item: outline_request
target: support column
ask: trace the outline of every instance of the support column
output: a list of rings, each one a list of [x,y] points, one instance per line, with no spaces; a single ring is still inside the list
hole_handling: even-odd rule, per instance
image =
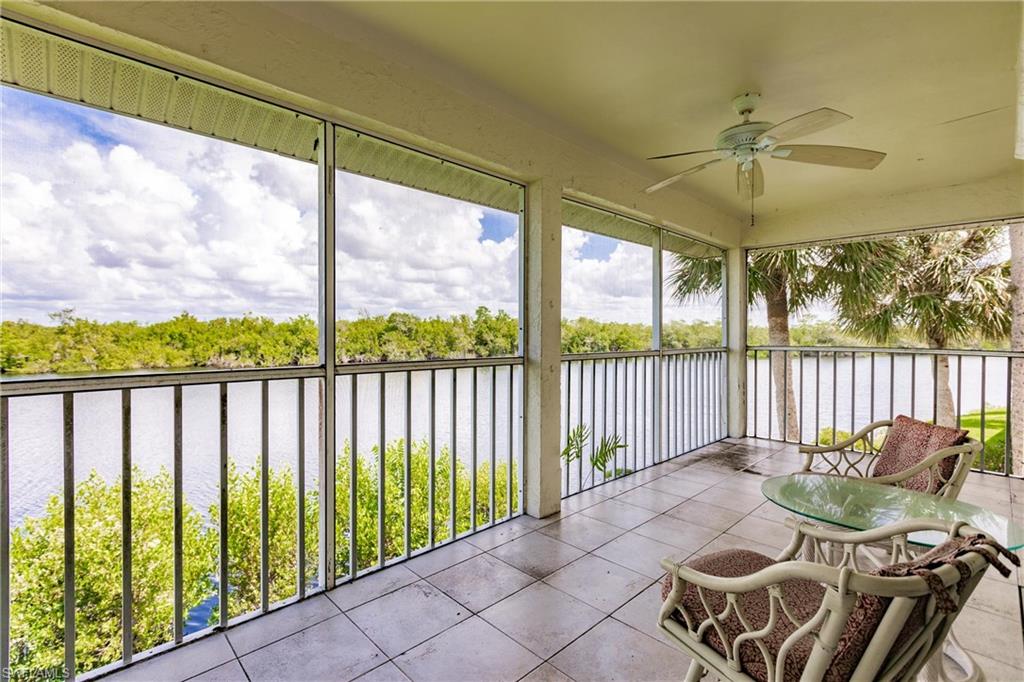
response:
[[[559,458],[561,405],[560,367],[561,357],[560,335],[561,311],[561,183],[551,177],[531,183],[527,188],[525,265],[525,375],[524,446],[526,511],[529,515],[540,518],[559,512],[561,495]]]
[[[727,377],[728,399],[728,432],[730,437],[738,438],[746,435],[747,410],[746,395],[747,282],[746,263],[746,250],[741,248],[733,248],[726,251],[726,305],[725,340],[728,351],[728,370]]]

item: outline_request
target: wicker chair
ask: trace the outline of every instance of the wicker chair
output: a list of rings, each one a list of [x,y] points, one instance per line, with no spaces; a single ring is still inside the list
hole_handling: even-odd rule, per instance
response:
[[[870,531],[855,532],[830,530],[791,519],[785,523],[796,532],[790,545],[776,560],[747,550],[728,550],[699,558],[685,565],[663,560],[667,572],[658,624],[670,641],[694,659],[685,680],[695,682],[707,671],[727,680],[769,682],[827,680],[910,680],[928,664],[933,674],[940,663],[928,662],[938,651],[958,613],[990,564],[1007,573],[1000,555],[1019,565],[1020,559],[967,526],[931,520],[906,521]],[[947,531],[948,541],[914,560],[907,552],[906,534],[920,530]],[[861,548],[883,541],[891,545],[890,564],[876,565],[877,557]],[[805,546],[814,547],[811,561],[795,559]],[[828,560],[838,553],[821,550],[824,543],[842,547],[834,564]]]
[[[956,499],[965,482],[975,457],[982,451],[982,444],[978,440],[968,438],[965,430],[933,425],[901,415],[894,420],[877,421],[867,426],[845,441],[823,446],[800,446],[799,451],[805,455],[802,471],[871,478],[874,482],[902,487],[935,494],[950,499]],[[888,430],[883,439],[877,432],[884,428]]]

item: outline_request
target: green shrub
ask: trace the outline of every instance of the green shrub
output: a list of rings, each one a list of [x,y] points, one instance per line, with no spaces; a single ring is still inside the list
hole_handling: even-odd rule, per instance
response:
[[[121,481],[106,483],[94,470],[76,487],[76,655],[78,672],[84,672],[121,659]],[[63,503],[60,495],[52,495],[40,517],[28,517],[11,533],[11,665],[13,674],[63,665]],[[173,480],[166,468],[148,477],[136,468],[132,475],[133,635],[137,652],[172,640],[173,614]],[[258,467],[240,470],[231,462],[228,474],[228,614],[231,618],[260,608],[260,480]],[[294,472],[288,466],[270,470],[268,479],[269,597],[272,604],[296,594],[298,504]],[[183,605],[186,613],[217,592],[219,507],[211,504],[207,524],[187,501],[183,504]],[[357,461],[357,518],[356,531],[359,571],[375,566],[378,559],[378,461],[376,448]],[[385,454],[384,554],[387,560],[404,555],[404,440],[387,443]],[[410,447],[410,550],[429,546],[429,444],[419,440]],[[349,481],[352,451],[346,443],[336,460],[336,536],[337,576],[349,573]],[[447,447],[438,449],[435,467],[434,539],[437,544],[450,538],[451,457]],[[319,496],[313,484],[304,497],[306,583],[315,583],[318,564]],[[471,470],[456,461],[456,533],[470,530]],[[490,464],[483,456],[476,472],[478,525],[490,519]],[[495,465],[495,519],[509,515],[508,462]],[[513,464],[511,509],[519,509],[517,470]],[[214,610],[210,623],[218,622],[218,613]]]

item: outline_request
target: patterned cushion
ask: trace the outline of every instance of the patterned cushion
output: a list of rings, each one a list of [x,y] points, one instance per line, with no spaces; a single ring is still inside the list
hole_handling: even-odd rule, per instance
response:
[[[873,477],[886,476],[904,471],[923,461],[927,456],[941,449],[963,443],[968,433],[966,430],[930,424],[900,414],[895,419],[892,426],[889,430],[872,474]],[[941,485],[941,481],[936,480],[925,470],[908,479],[904,484],[906,488],[923,492],[936,493]],[[948,481],[955,469],[957,457],[951,456],[942,460],[939,465],[941,476]]]
[[[720,551],[689,562],[687,566],[702,573],[723,577],[738,577],[752,574],[776,563],[773,559],[755,552],[737,549]],[[781,588],[785,604],[797,618],[803,621],[813,616],[821,604],[825,590],[821,584],[810,581],[796,579],[782,582]],[[767,625],[770,611],[770,599],[767,589],[762,588],[739,596],[737,600],[744,616],[752,628],[761,629]],[[743,671],[755,679],[767,682],[768,673],[763,657],[754,643],[748,642],[740,645],[740,659]],[[804,637],[790,652],[787,658],[785,677],[787,681],[798,681],[813,644],[811,637]],[[780,618],[774,630],[761,640],[774,658],[784,641],[797,628],[786,618]],[[682,599],[682,606],[698,623],[708,617],[695,586],[688,584]],[[730,649],[734,639],[746,630],[735,614],[731,613],[722,623]],[[707,590],[704,597],[717,615],[726,608],[726,599],[722,593]],[[725,648],[717,632],[712,628],[707,631],[704,642],[724,656]],[[671,576],[666,575],[662,588],[663,601],[667,596],[672,586]]]
[[[823,679],[829,682],[849,680],[890,604],[890,599],[866,594],[860,594]],[[720,577],[739,577],[753,574],[776,563],[769,557],[747,550],[725,550],[696,559],[685,565],[699,572]],[[954,539],[936,547],[913,561],[877,568],[869,574],[892,577],[915,575],[953,561],[979,541],[979,535]],[[802,622],[813,616],[820,606],[825,592],[823,584],[793,578],[780,584],[786,607]],[[770,599],[766,588],[739,595],[737,600],[752,629],[762,629],[768,622]],[[786,660],[785,681],[798,681],[814,646],[811,636],[805,636],[791,649]],[[927,600],[922,599],[917,602],[901,632],[895,638],[892,651],[899,653],[924,627]],[[756,680],[768,682],[768,675],[764,660],[755,645],[748,642],[740,646],[740,661],[744,672]],[[786,618],[780,618],[773,631],[761,640],[774,660],[783,642],[798,628]],[[686,587],[680,604],[698,624],[708,617],[695,586],[691,584]],[[747,630],[733,613],[722,624],[730,647],[737,636]],[[725,595],[707,589],[703,596],[717,615],[726,607]],[[725,649],[716,631],[711,627],[705,636],[705,643],[724,657]],[[672,575],[666,575],[662,583],[662,600],[667,599],[672,587]],[[683,622],[678,612],[674,617]]]

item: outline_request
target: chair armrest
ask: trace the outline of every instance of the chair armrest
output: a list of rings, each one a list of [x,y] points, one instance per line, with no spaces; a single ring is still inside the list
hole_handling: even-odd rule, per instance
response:
[[[831,445],[817,446],[801,446],[798,451],[805,456],[801,471],[808,472],[813,471],[816,459],[826,467],[824,473],[847,476],[867,477],[877,452],[867,436],[879,428],[891,426],[892,420],[880,420],[866,426],[848,439]],[[859,442],[864,444],[864,451],[847,449]]]
[[[805,454],[817,454],[837,451],[846,449],[855,444],[873,431],[879,428],[892,426],[892,420],[880,420],[866,426],[849,438],[841,442],[829,445],[817,446],[799,446],[799,452]]]

